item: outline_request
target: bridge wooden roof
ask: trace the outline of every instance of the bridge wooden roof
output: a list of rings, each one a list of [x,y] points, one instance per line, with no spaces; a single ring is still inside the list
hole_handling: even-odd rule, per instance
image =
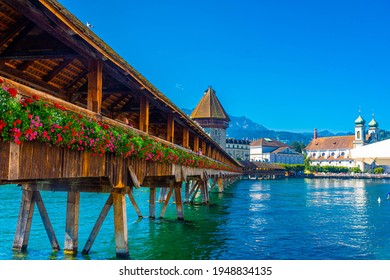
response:
[[[40,90],[84,108],[88,108],[89,96],[89,81],[95,77],[90,73],[96,70],[96,63],[100,64],[101,80],[101,99],[98,113],[109,118],[118,119],[126,117],[134,128],[143,130],[140,123],[143,103],[142,98],[147,99],[148,109],[148,133],[181,145],[186,142],[183,132],[187,130],[191,131],[189,138],[197,137],[210,145],[226,158],[231,158],[204,131],[201,127],[182,111],[143,76],[65,8],[55,0],[0,0],[0,75],[27,86]],[[167,131],[167,126],[170,121],[175,124],[175,135],[170,137]],[[228,159],[232,164],[236,165],[233,159]]]

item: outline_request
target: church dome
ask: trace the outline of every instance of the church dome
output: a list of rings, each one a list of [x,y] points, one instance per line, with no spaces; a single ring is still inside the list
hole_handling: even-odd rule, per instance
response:
[[[359,115],[357,119],[355,120],[355,124],[358,125],[364,125],[365,124],[365,120]]]
[[[374,119],[374,116],[373,116],[371,121],[370,121],[368,125],[370,126],[368,127],[373,127],[377,128],[379,126],[378,122]]]

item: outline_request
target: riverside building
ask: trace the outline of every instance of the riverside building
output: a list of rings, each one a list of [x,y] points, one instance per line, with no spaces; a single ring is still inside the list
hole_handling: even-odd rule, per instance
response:
[[[272,163],[293,164],[304,164],[304,155],[298,152],[293,148],[284,143],[273,139],[267,138],[262,138],[252,142],[250,145],[250,160],[252,161]]]
[[[248,140],[241,140],[230,138],[226,140],[226,152],[231,156],[236,159],[243,161],[249,161],[250,159],[250,141]]]
[[[354,135],[325,137],[318,137],[316,128],[314,131],[313,140],[306,147],[304,151],[310,160],[310,165],[346,167],[350,168],[355,167],[359,167],[362,172],[369,167],[366,164],[360,161],[355,160],[351,158],[350,150],[354,148],[359,147],[379,141],[379,125],[373,116],[368,125],[368,130],[366,130],[365,121],[360,114],[355,121],[355,130]]]

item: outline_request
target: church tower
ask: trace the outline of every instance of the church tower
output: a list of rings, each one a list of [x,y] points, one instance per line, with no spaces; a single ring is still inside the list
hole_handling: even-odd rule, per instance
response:
[[[369,123],[368,126],[369,126],[368,130],[369,138],[370,143],[377,142],[378,140],[379,125],[377,121],[374,118],[374,114],[372,115],[372,119]]]
[[[357,119],[355,121],[355,139],[353,143],[354,147],[354,148],[359,147],[364,145],[366,140],[365,131],[365,120],[359,115]]]
[[[230,118],[222,106],[218,99],[214,90],[210,85],[205,92],[202,98],[192,113],[190,117],[199,123],[216,143],[218,143],[225,151],[226,147],[226,130],[229,125]]]

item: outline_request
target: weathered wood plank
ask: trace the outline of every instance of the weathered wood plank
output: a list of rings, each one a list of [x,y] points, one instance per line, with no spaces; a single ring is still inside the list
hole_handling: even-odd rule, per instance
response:
[[[34,201],[36,204],[40,213],[44,226],[53,250],[57,251],[60,250],[60,247],[54,231],[52,226],[47,212],[45,207],[41,196],[39,191],[34,191],[33,197]]]
[[[167,141],[172,142],[174,142],[175,123],[175,122],[173,113],[168,115],[167,126]]]
[[[113,193],[112,196],[113,196],[114,218],[115,242],[116,240],[116,255],[118,258],[122,258],[126,259],[129,258],[128,239],[127,217],[126,208],[126,202],[124,194]]]
[[[137,187],[135,188],[140,188],[140,184],[138,179],[132,166],[128,165],[128,170],[130,175],[131,183],[132,181],[132,186]]]
[[[141,212],[138,206],[138,205],[135,200],[133,194],[133,189],[134,188],[130,187],[127,193],[128,193],[129,198],[139,218],[142,218],[143,217]]]
[[[184,215],[182,199],[181,192],[181,183],[179,182],[180,183],[175,183],[174,192],[175,190],[175,197],[176,205],[177,217],[179,220],[183,220],[184,219]]]
[[[113,198],[112,194],[110,194],[98,217],[98,218],[92,230],[84,247],[82,251],[82,254],[88,254],[95,240],[104,221],[110,209],[113,204]]]
[[[90,110],[96,113],[100,114],[101,110],[102,96],[102,88],[103,78],[102,80],[103,74],[103,65],[101,61],[99,60],[92,60],[94,61],[90,61],[89,65],[88,82],[88,87],[87,108]]]
[[[20,173],[20,146],[14,143],[10,142],[9,145],[9,156],[8,175],[8,180],[10,180],[19,179]]]
[[[80,192],[68,192],[67,197],[66,221],[65,237],[64,254],[76,254],[78,249],[78,226],[79,216],[80,196]]]
[[[33,214],[34,210],[33,191],[29,190],[24,190],[22,194],[22,198],[20,208],[18,220],[12,248],[17,251],[21,252],[26,250],[28,245],[28,241],[30,233]]]
[[[10,143],[0,143],[0,179],[4,180],[9,178],[8,174],[9,170],[10,151]]]
[[[165,200],[164,205],[162,209],[160,214],[160,218],[163,218],[164,216],[168,205],[174,189],[174,185],[172,184],[170,187]]]
[[[143,94],[140,98],[140,109],[139,124],[139,128],[140,130],[145,132],[148,133],[149,129],[149,101]]]
[[[156,206],[156,187],[150,187],[149,194],[149,218],[153,219],[155,218]]]

